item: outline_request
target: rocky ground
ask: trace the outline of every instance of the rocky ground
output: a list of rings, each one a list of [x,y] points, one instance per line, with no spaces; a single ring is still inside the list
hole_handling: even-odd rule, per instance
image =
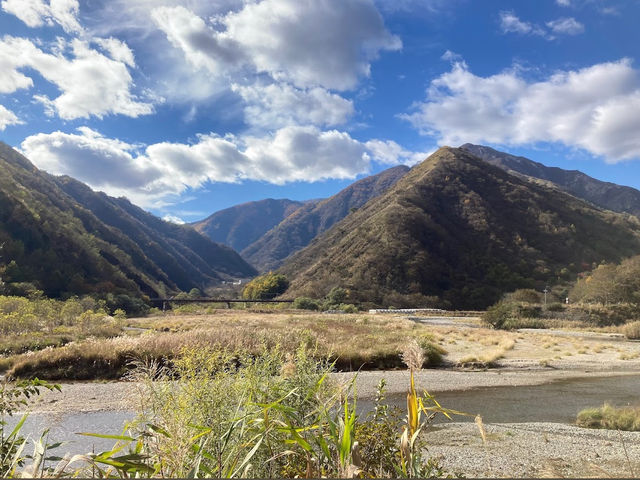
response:
[[[607,430],[594,430],[553,423],[526,423],[485,425],[486,442],[482,438],[475,423],[457,423],[440,426],[428,433],[429,452],[447,471],[464,473],[465,477],[551,477],[555,478],[568,477],[635,477],[640,475],[640,432],[622,432]]]

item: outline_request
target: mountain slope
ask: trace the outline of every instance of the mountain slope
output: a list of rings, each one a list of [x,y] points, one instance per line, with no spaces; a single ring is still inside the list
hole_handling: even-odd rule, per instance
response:
[[[378,174],[364,178],[347,187],[335,195],[322,201],[305,204],[286,218],[282,222],[246,248],[241,251],[241,255],[260,270],[264,271],[275,268],[281,264],[283,260],[294,252],[308,245],[311,240],[360,207],[370,200],[387,190],[408,172],[409,168],[405,166],[398,166],[386,170]]]
[[[415,167],[392,188],[340,222],[305,248],[288,259],[281,269],[293,281],[288,295],[323,295],[333,286],[339,285],[350,289],[352,299],[383,304],[402,295],[425,296],[437,296],[456,308],[482,308],[495,302],[503,293],[521,287],[539,286],[590,267],[593,262],[616,260],[640,252],[640,220],[634,217],[601,210],[566,193],[529,182],[491,165],[461,149],[444,147]]]
[[[492,164],[509,171],[551,182],[568,192],[578,197],[610,210],[618,212],[622,212],[640,216],[640,191],[627,186],[623,186],[608,182],[600,181],[577,170],[566,170],[556,167],[549,167],[526,158],[512,155],[481,145],[466,144],[459,147]]]
[[[219,211],[200,221],[191,224],[197,231],[207,236],[212,240],[229,246],[238,251],[244,249],[282,221],[305,203],[286,199],[267,199],[259,201],[249,202]]]
[[[0,263],[8,266],[2,278],[9,286],[28,281],[52,297],[70,294],[101,293],[109,292],[156,296],[180,289],[202,288],[226,276],[251,276],[256,272],[230,248],[217,245],[188,227],[169,224],[134,206],[124,199],[116,199],[101,193],[95,193],[85,185],[68,177],[55,177],[40,171],[25,158],[7,145],[0,143],[0,168],[4,172],[0,179],[0,242],[2,249]]]

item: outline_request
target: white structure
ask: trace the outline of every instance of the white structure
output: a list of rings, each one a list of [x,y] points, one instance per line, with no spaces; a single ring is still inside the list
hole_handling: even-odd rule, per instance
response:
[[[369,312],[370,314],[385,313],[416,313],[423,312],[438,313],[442,313],[446,311],[441,309],[427,308],[416,308],[414,309],[370,309]]]

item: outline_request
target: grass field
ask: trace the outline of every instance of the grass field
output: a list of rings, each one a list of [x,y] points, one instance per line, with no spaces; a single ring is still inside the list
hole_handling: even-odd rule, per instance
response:
[[[150,359],[169,365],[185,348],[206,346],[226,349],[237,354],[256,354],[265,346],[295,349],[302,341],[315,358],[333,360],[338,370],[346,371],[403,368],[399,353],[409,340],[416,339],[424,350],[427,368],[439,365],[468,368],[489,368],[512,365],[542,367],[560,367],[572,362],[592,363],[615,362],[625,368],[640,362],[640,344],[624,340],[623,333],[635,338],[636,325],[600,328],[549,321],[548,329],[537,329],[524,332],[491,329],[477,317],[448,317],[444,323],[412,320],[402,314],[330,314],[275,308],[254,310],[209,308],[199,314],[174,312],[129,319],[110,319],[102,314],[79,314],[78,320],[70,319],[44,330],[37,321],[18,331],[9,332],[0,339],[0,347],[5,353],[0,359],[0,369],[18,378],[44,378],[59,380],[118,379],[128,372],[132,361]]]

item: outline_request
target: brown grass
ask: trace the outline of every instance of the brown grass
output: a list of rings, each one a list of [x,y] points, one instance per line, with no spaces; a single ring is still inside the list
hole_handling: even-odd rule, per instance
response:
[[[622,326],[622,333],[629,339],[637,340],[640,339],[640,321],[634,321],[636,322],[629,323]]]
[[[263,349],[278,345],[287,350],[294,351],[300,343],[305,343],[315,357],[332,359],[339,370],[376,369],[400,368],[402,364],[399,354],[409,339],[415,338],[424,350],[428,365],[438,364],[445,351],[435,344],[429,328],[411,321],[397,318],[360,317],[360,322],[354,320],[354,316],[344,315],[275,314],[248,315],[244,312],[204,317],[173,317],[136,320],[133,324],[157,329],[162,331],[150,331],[136,337],[120,337],[113,339],[93,339],[64,346],[12,357],[11,375],[23,378],[34,377],[54,379],[118,378],[127,371],[127,366],[133,359],[150,358],[169,362],[185,348],[203,346],[218,346],[235,352],[258,353]]]

